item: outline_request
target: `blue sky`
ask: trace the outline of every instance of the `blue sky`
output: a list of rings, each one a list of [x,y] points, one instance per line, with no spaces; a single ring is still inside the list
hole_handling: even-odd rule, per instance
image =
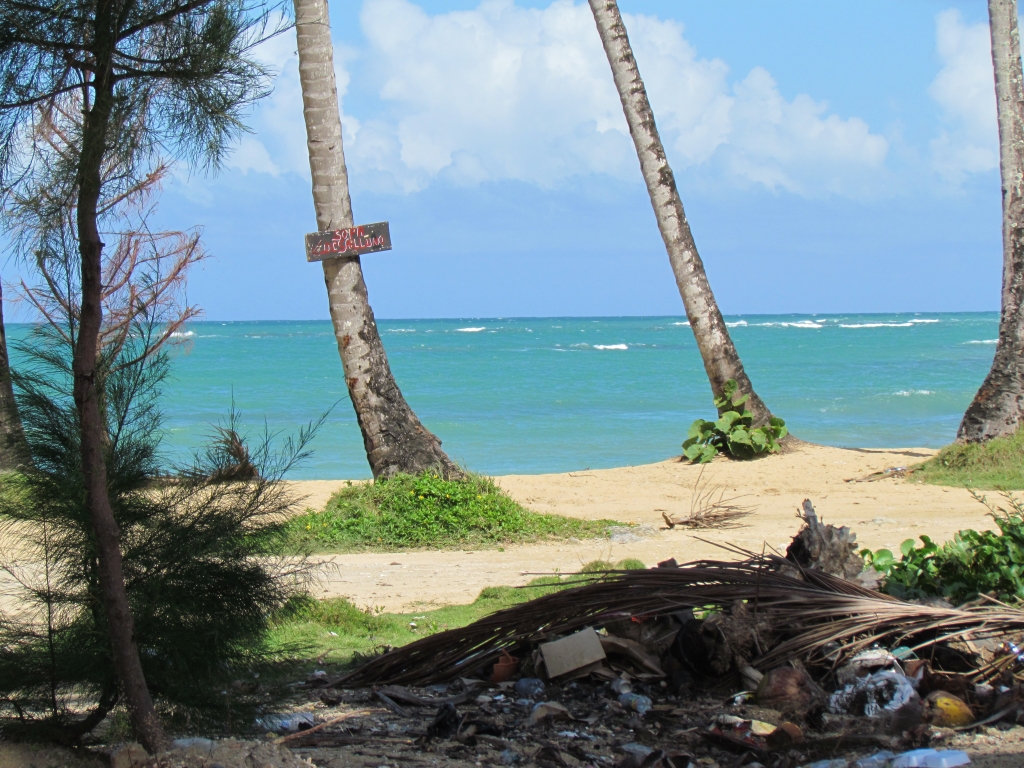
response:
[[[672,0],[619,0],[695,236],[721,307],[725,313],[977,311],[998,309],[1001,256],[998,163],[994,101],[985,3],[920,0],[839,3]],[[390,220],[395,250],[363,259],[372,305],[381,318],[681,314],[682,309],[590,12],[581,0],[365,0],[332,3],[331,15],[356,223]],[[213,178],[180,167],[161,198],[160,221],[168,227],[202,226],[212,259],[192,275],[188,296],[213,320],[316,319],[328,317],[321,268],[304,262],[302,235],[315,229],[292,32],[266,44],[259,54],[279,72],[274,94],[254,110],[247,135],[221,173]]]

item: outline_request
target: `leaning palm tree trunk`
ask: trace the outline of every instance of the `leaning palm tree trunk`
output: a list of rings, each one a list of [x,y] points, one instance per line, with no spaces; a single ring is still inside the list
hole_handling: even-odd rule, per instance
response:
[[[991,42],[997,102],[1003,211],[1003,273],[999,335],[992,367],[965,414],[958,429],[958,441],[979,442],[1015,432],[1020,426],[1024,412],[1024,95],[1016,0],[989,0]]]
[[[728,379],[735,379],[741,392],[751,394],[747,406],[753,414],[755,425],[765,424],[772,415],[755,392],[739,358],[713,294],[689,227],[675,181],[656,127],[652,110],[615,0],[589,0],[632,136],[660,231],[662,235],[690,325],[695,337],[714,395],[719,396]]]
[[[415,474],[431,468],[449,477],[462,474],[441,448],[440,440],[423,426],[401,394],[390,369],[369,302],[359,257],[326,259],[322,263],[332,319],[349,394],[361,429],[368,461],[374,477],[389,477],[397,473]],[[335,79],[327,2],[323,0],[294,0],[300,75],[309,156],[318,231],[352,227],[353,219],[342,141],[342,131]]]

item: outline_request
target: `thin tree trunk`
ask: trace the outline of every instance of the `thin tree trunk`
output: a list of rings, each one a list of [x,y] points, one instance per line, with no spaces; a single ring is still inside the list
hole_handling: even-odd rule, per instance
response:
[[[102,243],[97,224],[97,209],[101,188],[101,169],[106,149],[109,122],[114,99],[111,66],[118,3],[108,1],[98,3],[96,15],[96,49],[98,53],[94,73],[94,103],[85,112],[78,175],[77,223],[81,264],[81,303],[78,336],[73,355],[74,399],[79,418],[83,480],[97,546],[98,572],[115,665],[135,735],[151,754],[167,745],[167,740],[147,687],[133,633],[133,620],[125,588],[119,530],[110,502],[103,449],[104,423],[99,405],[98,342],[102,319]]]
[[[747,406],[753,414],[755,426],[767,423],[771,413],[755,392],[741,362],[714,297],[687,221],[676,183],[657,130],[645,87],[640,75],[617,4],[615,0],[589,0],[590,5],[613,75],[658,223],[690,325],[696,340],[713,393],[718,396],[727,380],[734,379],[742,393],[751,395]]]
[[[442,450],[440,440],[423,426],[405,400],[392,375],[368,299],[359,257],[326,259],[322,264],[329,299],[330,311],[348,389],[361,431],[368,460],[374,478],[389,477],[397,473],[417,474],[426,470],[436,470],[449,477],[463,474]],[[300,75],[315,209],[319,232],[350,227],[353,223],[335,78],[327,0],[294,0]]]
[[[1024,93],[1016,0],[989,0],[991,42],[997,104],[1003,213],[1003,271],[999,335],[992,367],[962,419],[957,436],[960,441],[979,442],[1014,433],[1020,426],[1024,409],[1024,271]]]
[[[13,391],[2,306],[2,287],[0,287],[0,472],[14,471],[30,463],[30,455],[24,434]]]

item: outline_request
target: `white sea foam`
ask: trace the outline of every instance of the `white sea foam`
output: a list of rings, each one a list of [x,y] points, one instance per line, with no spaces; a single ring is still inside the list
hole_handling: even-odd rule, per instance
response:
[[[908,397],[914,395],[931,395],[936,393],[934,391],[926,390],[901,390],[893,393],[893,395],[897,396],[901,396]]]
[[[971,340],[962,343],[967,344],[984,344],[982,345],[997,344],[999,339],[986,339],[984,340]]]
[[[941,321],[937,319],[914,319],[904,322],[883,322],[871,323],[849,324],[840,324],[840,327],[847,328],[868,328],[891,327],[911,327],[917,324],[937,323]]]
[[[811,320],[801,320],[803,321],[791,322],[768,322],[756,324],[759,327],[788,327],[808,329],[819,329],[824,327]]]
[[[456,331],[461,332],[481,332],[487,329],[484,327],[468,327],[456,329]]]
[[[409,333],[416,332],[416,329],[397,328],[395,329],[386,329],[386,332],[393,333]]]
[[[171,332],[171,338],[190,338],[196,335],[193,331],[189,331],[179,332]]]
[[[747,321],[743,320],[732,322],[726,322],[726,327],[739,327],[748,325]]]
[[[614,344],[612,345],[594,345],[593,349],[606,350],[627,350],[628,346],[625,344]]]
[[[690,326],[690,324],[687,320],[682,322],[674,322],[673,325],[676,326]]]

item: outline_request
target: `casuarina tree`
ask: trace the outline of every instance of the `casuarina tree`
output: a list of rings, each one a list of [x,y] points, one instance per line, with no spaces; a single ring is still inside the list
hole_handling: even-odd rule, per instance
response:
[[[979,442],[1014,433],[1021,425],[1024,414],[1024,93],[1016,0],[989,0],[991,44],[997,107],[1003,218],[1002,223],[1003,267],[999,334],[991,369],[964,415],[958,430],[958,441]]]
[[[29,460],[29,453],[15,399],[12,384],[7,342],[2,308],[3,300],[0,293],[0,472],[15,471]]]
[[[79,259],[77,324],[72,363],[73,392],[81,460],[81,480],[95,540],[98,578],[116,672],[136,737],[152,752],[167,743],[148,690],[133,631],[133,619],[126,593],[119,529],[112,508],[105,454],[106,417],[101,403],[100,336],[103,325],[104,257],[102,198],[114,196],[118,187],[131,188],[157,151],[182,156],[199,165],[216,166],[242,125],[244,110],[267,92],[267,73],[251,56],[252,47],[265,35],[272,8],[256,0],[43,0],[0,3],[0,194],[11,194],[22,180],[31,177],[40,144],[33,137],[40,124],[58,107],[82,115],[66,171],[75,195],[75,236]]]
[[[654,115],[627,34],[616,0],[589,0],[640,163],[660,232],[664,241],[689,323],[696,340],[714,396],[719,397],[728,381],[735,380],[739,392],[751,395],[745,406],[753,413],[753,425],[758,426],[767,424],[772,414],[755,392],[738,355],[713,294],[686,217],[677,186],[655,123]]]
[[[370,468],[375,478],[386,478],[398,473],[415,474],[432,469],[449,478],[463,475],[442,449],[440,440],[422,425],[402,394],[394,378],[370,306],[359,257],[325,259],[322,264],[331,315],[346,382],[361,431]],[[327,0],[294,0],[300,75],[317,229],[323,231],[352,227],[353,220],[336,84]]]

